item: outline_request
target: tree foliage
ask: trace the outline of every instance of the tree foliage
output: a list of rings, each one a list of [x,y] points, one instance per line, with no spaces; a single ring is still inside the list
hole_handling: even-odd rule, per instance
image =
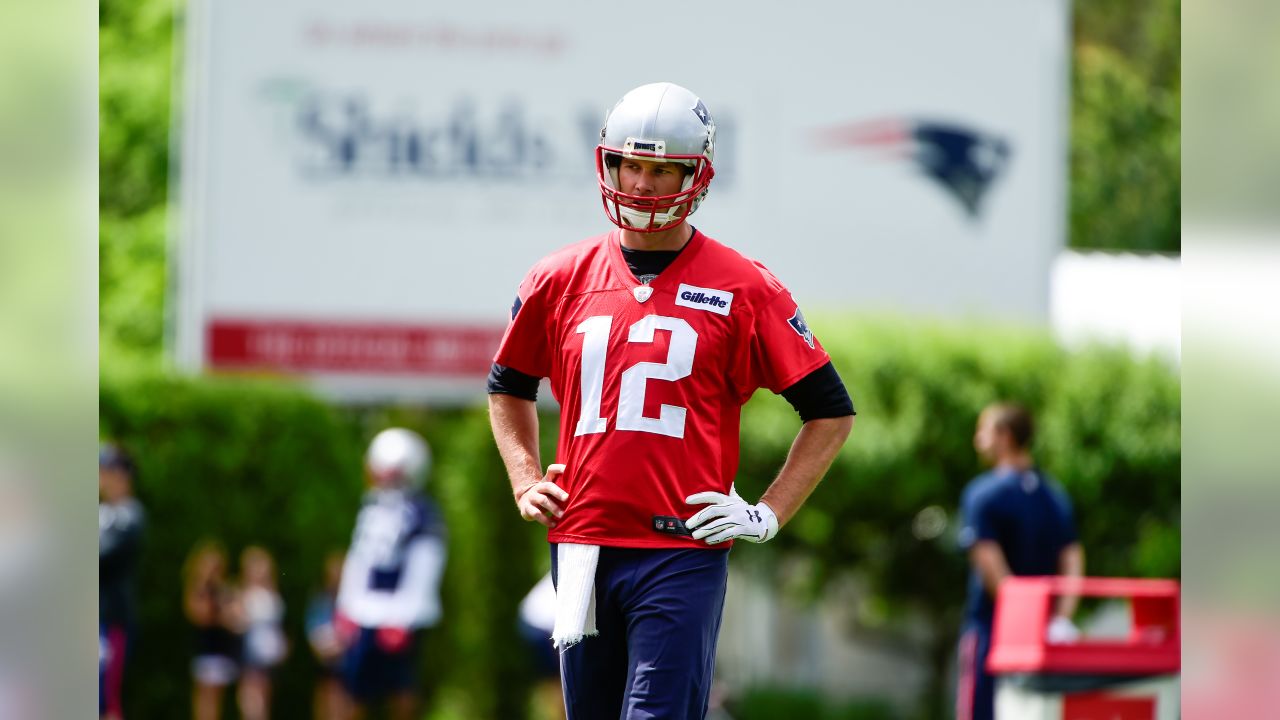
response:
[[[170,103],[175,89],[172,69],[176,66],[173,50],[174,0],[104,0],[99,6],[99,84],[100,112],[99,137],[99,325],[103,354],[131,354],[157,360],[163,346],[166,274],[166,235],[170,133]]]
[[[1180,0],[1142,0],[1119,3],[1102,0],[1082,0],[1075,4],[1075,45],[1073,55],[1070,172],[1070,246],[1085,249],[1179,252],[1180,248],[1181,181],[1180,120]]]

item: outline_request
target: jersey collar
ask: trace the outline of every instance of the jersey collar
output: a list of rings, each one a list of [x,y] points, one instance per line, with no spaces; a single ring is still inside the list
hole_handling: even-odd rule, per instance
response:
[[[672,263],[648,284],[655,290],[666,289],[682,271],[683,269],[700,250],[705,243],[706,237],[695,227],[692,236]],[[621,252],[621,230],[615,230],[606,235],[607,250],[611,266],[616,276],[626,288],[633,289],[641,284],[631,272]]]

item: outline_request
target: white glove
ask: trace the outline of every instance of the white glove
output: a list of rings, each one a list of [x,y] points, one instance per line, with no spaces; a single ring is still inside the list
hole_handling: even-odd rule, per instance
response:
[[[1048,644],[1068,644],[1077,642],[1080,636],[1080,631],[1070,619],[1064,616],[1058,615],[1052,619],[1046,630],[1046,639]]]
[[[738,495],[732,485],[730,495],[714,492],[701,492],[685,498],[687,504],[713,504],[701,510],[686,521],[686,526],[693,531],[692,537],[713,545],[733,539],[739,539],[754,543],[762,543],[776,536],[779,525],[776,515],[768,505],[762,502],[752,506]]]

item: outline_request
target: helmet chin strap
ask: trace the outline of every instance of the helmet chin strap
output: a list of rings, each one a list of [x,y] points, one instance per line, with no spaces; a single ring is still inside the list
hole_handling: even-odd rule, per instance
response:
[[[660,229],[679,220],[682,216],[674,211],[662,213],[655,213],[642,211],[619,205],[621,217],[629,226],[648,230],[652,226],[656,229]]]

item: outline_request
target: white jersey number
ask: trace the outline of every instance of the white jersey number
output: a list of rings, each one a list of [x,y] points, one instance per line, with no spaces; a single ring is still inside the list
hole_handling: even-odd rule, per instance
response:
[[[690,375],[698,338],[696,331],[683,319],[654,315],[650,315],[630,325],[627,341],[635,343],[652,343],[656,330],[665,330],[671,333],[666,363],[639,362],[624,371],[621,377],[617,424],[617,430],[649,432],[683,439],[687,409],[663,403],[657,418],[643,416],[645,393],[649,379],[675,381]],[[581,414],[575,430],[575,436],[605,432],[608,420],[600,416],[609,333],[613,318],[609,316],[594,316],[586,319],[577,327],[576,332],[584,335],[581,362]]]

